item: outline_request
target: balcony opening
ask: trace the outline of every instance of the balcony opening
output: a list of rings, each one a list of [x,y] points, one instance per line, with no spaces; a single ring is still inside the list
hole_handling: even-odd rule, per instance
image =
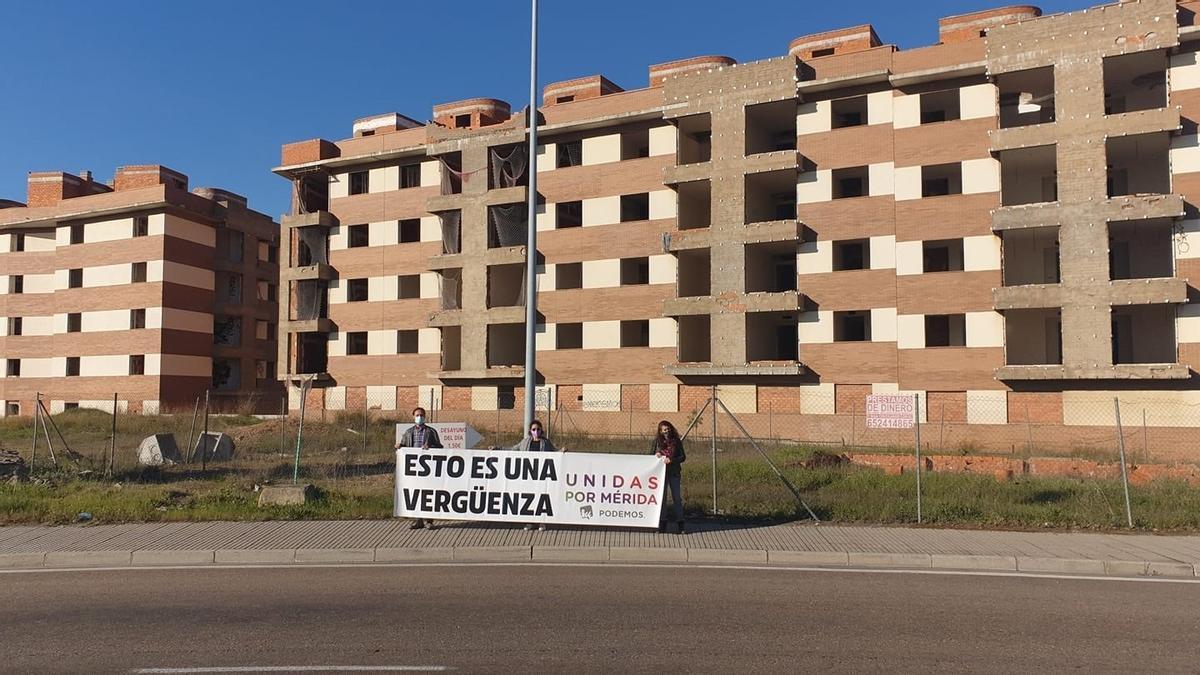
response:
[[[797,287],[797,242],[791,241],[754,244],[746,244],[744,250],[745,292],[750,293],[762,292],[773,293],[795,291]]]
[[[555,348],[559,350],[582,349],[583,343],[583,324],[578,322],[572,323],[558,323],[555,327]]]
[[[919,98],[920,108],[920,121],[922,125],[956,120],[960,119],[960,97],[958,88],[940,91],[920,94]]]
[[[234,391],[240,388],[240,370],[241,362],[237,359],[214,359],[212,362],[212,384],[213,388],[221,391]]]
[[[840,199],[862,197],[869,195],[869,170],[867,166],[859,166],[832,170],[831,174],[832,178],[832,199]]]
[[[349,225],[347,231],[347,244],[348,248],[356,248],[369,246],[369,225],[365,224]]]
[[[441,338],[441,366],[444,371],[455,371],[461,369],[461,326],[445,326],[440,328]]]
[[[1107,191],[1109,197],[1144,194],[1168,194],[1171,190],[1171,182],[1169,158],[1169,132],[1155,132],[1146,134],[1108,138],[1106,147],[1108,171]]]
[[[1169,219],[1153,219],[1140,221],[1109,222],[1109,250],[1110,280],[1174,277],[1175,273],[1174,266],[1173,221]]]
[[[488,232],[488,248],[496,248],[522,245],[526,243],[528,215],[526,204],[522,203],[498,205],[488,206],[489,225]]]
[[[346,355],[366,355],[368,352],[368,334],[365,330],[364,331],[350,332],[346,333]]]
[[[649,157],[649,128],[643,128],[634,130],[622,132],[620,136],[621,148],[621,160],[628,160]]]
[[[442,254],[449,255],[461,253],[461,211],[454,210],[438,213],[442,242]]]
[[[216,278],[217,302],[228,304],[241,304],[243,295],[242,291],[243,285],[243,279],[241,274],[229,272],[218,272]],[[137,273],[136,264],[135,264],[135,281]],[[144,281],[144,277],[140,280]]]
[[[489,148],[489,170],[488,175],[489,189],[501,189],[528,185],[528,154],[526,146],[522,144],[507,145]]]
[[[871,328],[870,311],[863,310],[861,311],[839,311],[833,313],[834,325],[834,342],[859,342],[871,340]]]
[[[296,364],[294,374],[315,374],[328,372],[328,339],[325,333],[299,333],[294,335],[295,352]]]
[[[421,187],[421,167],[419,163],[401,165],[399,168],[399,189],[405,189]]]
[[[1155,364],[1176,363],[1176,309],[1172,304],[1114,306],[1111,311],[1113,364]]]
[[[314,213],[328,210],[329,180],[324,172],[309,171],[293,181],[293,212],[300,214]]]
[[[624,320],[620,322],[620,345],[622,348],[631,347],[648,347],[650,331],[648,320]]]
[[[560,202],[555,205],[555,225],[556,229],[562,229],[582,227],[582,201],[572,201],[570,202]]]
[[[291,282],[291,303],[289,315],[289,320],[296,321],[308,321],[328,317],[327,290],[328,281],[320,280],[302,280]]]
[[[711,118],[708,112],[679,118],[676,122],[678,133],[678,141],[677,162],[681,165],[706,162],[711,161],[712,151],[712,135]]]
[[[833,271],[865,270],[870,268],[870,251],[869,240],[865,239],[853,240],[834,242],[832,267]]]
[[[688,315],[677,318],[678,332],[678,360],[682,363],[711,363],[711,320],[709,315]]]
[[[490,324],[487,328],[487,367],[504,367],[519,366],[524,363],[525,349],[525,324]]]
[[[444,195],[461,194],[464,174],[462,170],[462,156],[460,151],[437,156],[440,166],[440,194]]]
[[[573,263],[560,263],[555,265],[555,290],[559,290],[578,289],[582,288],[582,262],[575,262]]]
[[[649,193],[638,193],[636,194],[622,195],[620,198],[620,222],[629,222],[649,220]]]
[[[443,269],[438,274],[439,286],[440,308],[444,310],[457,310],[462,309],[462,268]]]
[[[962,239],[951,239],[949,240],[931,240],[922,242],[923,272],[928,273],[964,271],[964,248]]]
[[[213,317],[213,342],[215,345],[235,347],[242,345],[242,318],[238,316],[224,316],[218,315]]]
[[[421,241],[421,223],[420,219],[403,219],[398,222],[398,239],[399,243],[414,243]]]
[[[1057,168],[1056,149],[1054,145],[1047,145],[1011,150],[1005,150],[997,153],[1001,166],[1001,206],[1010,206],[1057,201]]]
[[[348,191],[350,195],[359,195],[369,193],[369,172],[365,171],[349,172],[349,182]]]
[[[999,128],[1008,128],[1055,122],[1055,87],[1053,66],[1046,67],[1000,74],[996,77],[999,99]]]
[[[1060,283],[1060,257],[1058,237],[1059,227],[1036,227],[1001,232],[1003,257],[1003,286],[1016,286]]]
[[[396,354],[417,354],[419,350],[419,330],[399,330],[397,333],[397,339]]]
[[[515,385],[497,385],[497,410],[516,410],[516,390]]]
[[[868,96],[856,96],[831,101],[831,128],[835,129],[866,125],[868,121]]]
[[[1007,310],[1004,313],[1005,325],[1006,365],[1049,365],[1062,364],[1062,333],[1061,310],[1056,308]]]
[[[775,171],[747,174],[744,179],[744,193],[745,197],[744,212],[745,224],[797,219],[796,201],[797,181],[797,172],[794,168]]]
[[[921,166],[922,180],[922,197],[931,197],[962,194],[962,164],[957,162],[946,164]]]
[[[763,153],[780,151],[795,150],[797,134],[796,124],[797,116],[797,104],[795,98],[786,100],[745,106],[745,152],[747,156]]]
[[[219,228],[215,231],[217,235],[216,239],[217,249],[224,260],[237,263],[243,261],[244,257],[245,234],[239,231],[223,228]]]
[[[965,314],[954,314],[950,315],[925,315],[924,321],[925,347],[960,347],[966,345],[965,332]]]
[[[1168,104],[1167,86],[1167,58],[1165,50],[1155,50],[1107,57],[1103,59],[1105,115],[1110,115],[1145,110],[1164,108]]]
[[[649,284],[649,257],[636,257],[634,258],[624,258],[620,260],[620,284],[623,286],[636,285],[644,285]]]
[[[796,314],[783,314],[775,312],[753,312],[745,314],[746,328],[746,340],[747,362],[794,361],[798,360],[798,326]]]
[[[676,186],[678,215],[677,219],[679,230],[710,228],[711,224],[711,184],[709,180],[683,182]]]
[[[521,264],[489,265],[487,271],[487,308],[525,306],[525,266]]]
[[[420,298],[420,284],[421,278],[419,274],[403,275],[398,277],[398,299],[416,299]]]
[[[364,302],[368,300],[369,294],[369,281],[366,277],[365,278],[351,279],[347,280],[347,302]]]
[[[710,249],[692,249],[680,251],[677,256],[678,262],[678,297],[699,297],[711,295],[711,260]]]
[[[328,237],[324,228],[312,227],[304,227],[291,230],[294,234],[293,242],[295,243],[293,265],[302,267],[311,265],[328,263]]]
[[[556,144],[556,168],[566,168],[582,165],[582,140],[576,140],[574,141],[561,141]]]

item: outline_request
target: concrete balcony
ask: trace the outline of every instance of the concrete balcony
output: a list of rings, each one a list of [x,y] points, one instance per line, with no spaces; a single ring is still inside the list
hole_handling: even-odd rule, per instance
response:
[[[1087,219],[1098,218],[1109,222],[1158,218],[1176,218],[1184,215],[1184,200],[1179,194],[1141,194],[1115,197],[1108,199],[1100,205],[1086,204],[1061,204],[1057,202],[1047,202],[1000,207],[992,211],[992,231],[999,231],[1054,226],[1060,226],[1065,222],[1076,222]]]
[[[331,228],[338,225],[340,221],[335,215],[328,211],[315,211],[317,212],[285,215],[281,219],[281,225],[286,228],[314,227]]]
[[[280,282],[310,280],[323,280],[327,281],[337,279],[339,274],[336,269],[325,263],[318,263],[318,264],[285,268],[280,271]]]
[[[324,388],[333,385],[335,381],[328,372],[322,372],[318,373],[290,373],[281,375],[279,378],[287,384],[294,386],[305,386],[313,388]]]
[[[464,322],[464,310],[458,309],[447,309],[443,310],[439,310],[431,314],[428,319],[428,326],[433,327],[461,326]]]
[[[782,292],[724,293],[714,296],[710,295],[667,299],[663,301],[663,316],[679,316],[760,312],[791,312],[800,311],[805,305],[807,301],[804,295],[796,291]]]
[[[709,180],[712,176],[713,165],[710,161],[663,167],[663,184],[668,185],[673,185],[681,183],[704,180]]]
[[[280,330],[284,333],[320,333],[325,334],[332,333],[337,331],[337,324],[328,318],[318,318],[314,319],[290,320],[280,323]]]
[[[520,380],[524,378],[525,370],[524,366],[499,366],[481,369],[442,371],[430,374],[431,377],[442,380],[469,381],[505,381]]]
[[[1190,371],[1187,366],[1180,364],[1123,364],[1107,366],[1071,366],[1059,364],[1045,365],[1010,365],[996,369],[995,376],[1000,381],[1044,381],[1067,380],[1174,380],[1190,378]]]
[[[1110,281],[1109,285],[1111,290],[1110,301],[1112,305],[1142,305],[1187,303],[1187,280],[1180,278],[1172,277],[1167,278],[1132,279]]]
[[[663,370],[666,374],[682,378],[695,377],[774,377],[804,375],[807,371],[806,367],[800,362],[773,362],[757,363],[746,364],[722,365],[707,363],[678,363],[665,366]]]
[[[1062,307],[1065,299],[1064,290],[1060,284],[1032,284],[1028,285],[1003,287],[993,289],[993,297],[994,309],[998,310],[1048,308]]]

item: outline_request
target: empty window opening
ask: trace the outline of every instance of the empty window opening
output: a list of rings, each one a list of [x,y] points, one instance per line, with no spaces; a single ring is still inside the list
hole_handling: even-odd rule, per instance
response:
[[[525,266],[521,264],[487,266],[487,304],[488,308],[522,306],[525,302]]]
[[[1108,171],[1107,188],[1109,197],[1144,194],[1165,194],[1171,192],[1171,181],[1169,157],[1169,131],[1108,138],[1106,146]]]
[[[71,224],[69,230],[70,244],[80,244],[84,243],[84,224]]]
[[[420,219],[405,219],[398,222],[398,239],[399,243],[414,243],[421,241],[421,223]]]
[[[455,152],[437,156],[440,170],[440,194],[445,195],[461,193],[463,180],[461,152]]]
[[[147,262],[138,262],[132,264],[131,273],[131,281],[135,283],[147,282]],[[240,300],[240,287],[241,275],[231,275],[231,279],[235,280],[237,284],[237,296],[239,302]]]
[[[1005,286],[1012,286],[1060,283],[1060,258],[1058,237],[1059,229],[1055,227],[1036,227],[1001,232],[1003,260],[1003,281]]]
[[[516,389],[515,385],[497,385],[497,408],[500,410],[516,410]]]
[[[1056,149],[1054,145],[1031,147],[997,152],[1001,166],[1001,204],[1007,206],[1057,201],[1057,168]]]
[[[365,224],[353,225],[348,227],[348,240],[347,244],[349,248],[365,247],[369,246],[369,225]]]
[[[15,401],[5,401],[5,416],[15,416],[20,415],[20,403]]]
[[[10,252],[21,252],[25,251],[26,243],[26,234],[18,232],[11,235],[10,244]]]
[[[78,410],[80,406],[79,402],[64,402],[63,405],[64,411]]]
[[[359,171],[349,173],[349,195],[359,195],[369,193],[369,173],[366,171]]]
[[[620,196],[620,222],[628,222],[649,220],[649,193],[639,193]]]
[[[868,123],[868,96],[856,96],[831,101],[831,127],[835,129],[865,125]]]
[[[650,330],[648,320],[625,320],[620,322],[620,345],[622,348],[629,347],[648,347]]]
[[[363,330],[358,332],[350,332],[346,333],[346,355],[364,355],[368,353],[368,333]]]
[[[649,128],[643,128],[622,132],[620,137],[621,145],[621,160],[627,160],[649,157]]]
[[[528,185],[528,150],[524,144],[514,144],[489,148],[489,189],[500,189]]]
[[[767,292],[773,293],[795,291],[797,287],[797,244],[793,241],[755,244],[748,244],[744,246],[745,289],[746,293]]]
[[[441,212],[437,214],[439,221],[442,243],[442,253],[449,255],[461,253],[461,211],[453,211]],[[489,240],[492,238],[489,233]]]
[[[128,375],[145,375],[145,355],[130,355],[128,365]]]
[[[1053,65],[1041,68],[999,74],[996,79],[999,99],[999,123],[1001,128],[1008,128],[1053,122],[1055,118],[1055,86]]]
[[[347,302],[362,302],[368,300],[369,292],[369,281],[366,277],[365,278],[351,279],[347,281]]]
[[[23,275],[9,275],[9,285],[8,292],[11,294],[23,294]]]
[[[555,99],[555,103],[558,104],[570,102],[574,100],[574,95],[565,95],[561,96],[557,96]]]
[[[702,249],[692,249],[680,251],[677,255],[678,261],[678,297],[699,297],[711,295],[711,256],[709,248]]]
[[[928,273],[959,271],[964,271],[964,247],[962,239],[951,239],[949,240],[930,240],[922,242],[923,272]]]
[[[1174,261],[1173,222],[1168,219],[1153,219],[1151,220],[1110,222],[1108,228],[1110,280],[1174,277]]]
[[[454,116],[454,128],[463,129],[471,127],[472,121],[472,116],[469,114],[461,114]]]
[[[680,183],[676,186],[677,198],[677,221],[679,230],[707,228],[711,226],[711,183],[707,180]]]
[[[1105,114],[1109,115],[1162,108],[1167,105],[1167,58],[1165,50],[1155,50],[1107,57],[1103,59],[1104,78]]]
[[[954,314],[952,315],[925,315],[924,320],[925,347],[943,347],[966,346],[965,329],[965,314]]]
[[[23,329],[23,321],[22,317],[8,317],[7,322],[7,336],[18,336],[22,335]]]
[[[636,258],[625,258],[620,260],[620,281],[622,286],[633,285],[642,285],[649,284],[649,257],[638,257]]]
[[[440,329],[441,337],[441,368],[446,371],[461,370],[461,326],[447,326]]]
[[[66,330],[67,333],[76,333],[81,332],[81,313],[67,313]]]
[[[865,270],[870,268],[870,249],[869,240],[863,239],[834,242],[833,249],[833,271]]]
[[[66,376],[72,377],[79,376],[81,371],[80,361],[81,362],[80,357],[66,357]]]
[[[682,363],[711,363],[711,319],[708,314],[683,316],[677,318],[678,346],[678,360]]]
[[[818,58],[822,57],[831,56],[835,54],[836,48],[831,47],[827,48],[823,48],[811,50],[812,58]]]
[[[83,285],[83,272],[82,268],[76,268],[68,270],[68,288],[81,288]],[[134,263],[135,267],[138,263]]]
[[[745,224],[797,219],[796,200],[797,170],[792,169],[747,174],[744,179],[745,201],[744,210]]]
[[[6,376],[11,377],[19,377],[21,374],[21,359],[8,358],[10,359],[6,359]]]
[[[1020,309],[1004,311],[1006,339],[1006,364],[1011,365],[1049,365],[1062,363],[1062,342],[1061,309]]]
[[[1176,335],[1176,308],[1172,305],[1166,304],[1121,306],[1113,307],[1111,311],[1112,335],[1113,364],[1175,363],[1177,359]]]
[[[677,163],[681,165],[706,162],[711,161],[712,151],[712,133],[711,116],[706,113],[679,118],[676,122],[678,133]]]
[[[561,141],[556,144],[556,168],[566,168],[582,165],[582,140],[576,140],[574,141]]]
[[[421,282],[421,278],[418,273],[413,275],[402,275],[398,277],[398,299],[416,299],[420,298]]]
[[[300,267],[328,263],[328,237],[325,230],[315,227],[293,228],[294,266]]]
[[[520,246],[526,244],[528,215],[526,204],[522,203],[514,204],[488,206],[489,223],[488,234],[488,248],[495,248],[515,246]]]
[[[798,357],[798,331],[797,314],[783,314],[775,312],[753,312],[745,314],[747,362],[797,361]]]
[[[573,263],[560,263],[555,265],[555,289],[560,290],[577,289],[582,288],[582,262],[575,262]]]
[[[407,164],[399,167],[399,185],[400,189],[404,189],[420,187],[421,183],[421,168],[420,164]]]
[[[492,324],[487,326],[487,366],[494,367],[519,366],[524,363],[525,341],[525,324]]]
[[[560,350],[573,349],[581,349],[583,344],[583,323],[560,323],[555,326],[555,348]]]
[[[242,262],[244,258],[244,251],[245,237],[243,232],[221,228],[217,230],[217,247],[220,254],[227,260],[233,262]]]
[[[942,91],[920,94],[919,100],[920,106],[920,116],[921,124],[928,124],[956,120],[960,119],[960,98],[958,89],[951,89]]]
[[[294,335],[295,344],[296,374],[311,374],[326,373],[328,369],[328,348],[329,340],[326,333],[298,333]]]
[[[949,163],[951,164],[930,165],[921,167],[922,179],[922,197],[931,197],[962,194],[962,163]]]
[[[833,199],[853,198],[867,196],[869,192],[869,170],[867,166],[859,166],[832,170],[832,195]]]
[[[418,330],[399,330],[397,333],[397,341],[396,354],[414,354],[418,353]]]
[[[440,309],[445,310],[456,310],[462,308],[462,268],[446,269],[439,272],[439,291]]]
[[[834,342],[858,342],[871,340],[871,324],[869,311],[841,311],[833,313],[834,323]]]
[[[582,226],[582,201],[572,201],[570,202],[560,202],[555,205],[555,225],[556,229],[560,229],[573,228]]]
[[[328,281],[316,279],[290,281],[292,290],[289,311],[289,320],[298,321],[307,321],[322,318],[328,318]]]
[[[226,346],[240,346],[242,342],[242,321],[241,317],[233,316],[223,316],[219,315],[213,317],[213,343],[217,345]]]
[[[141,237],[148,236],[148,216],[138,216],[133,218],[133,237]]]
[[[745,106],[745,155],[751,155],[763,153],[796,149],[796,134],[797,104],[795,99]]]

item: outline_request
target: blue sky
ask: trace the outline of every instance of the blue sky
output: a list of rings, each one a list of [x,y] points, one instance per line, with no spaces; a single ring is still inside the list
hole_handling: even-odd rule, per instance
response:
[[[425,121],[433,104],[476,96],[498,97],[522,108],[528,95],[528,3],[524,0],[461,0],[457,3],[367,0],[345,3],[324,1],[86,2],[60,1],[0,4],[0,183],[0,198],[24,199],[26,172],[39,170],[92,171],[99,180],[109,180],[118,165],[160,163],[190,175],[192,186],[218,186],[249,196],[251,207],[277,217],[288,207],[288,183],[270,173],[283,143],[315,137],[347,138],[353,119],[394,110]],[[584,2],[573,0],[541,0],[540,84],[601,72],[626,90],[645,86],[647,65],[702,54],[723,54],[744,62],[785,54],[789,40],[802,35],[869,22],[884,41],[908,48],[937,42],[937,18],[1007,4],[942,0],[822,3],[793,0],[683,0]],[[1038,4],[1048,13],[1088,7],[1087,0],[1048,0]]]

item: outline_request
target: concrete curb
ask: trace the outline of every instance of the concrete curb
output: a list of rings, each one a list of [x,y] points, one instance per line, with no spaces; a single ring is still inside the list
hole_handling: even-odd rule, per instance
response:
[[[991,555],[772,550],[752,549],[608,547],[600,546],[497,546],[493,547],[364,548],[66,551],[0,554],[0,570],[108,567],[200,566],[207,565],[272,565],[469,562],[488,563],[539,562],[752,565],[805,566],[809,567],[953,570],[1091,575],[1130,578],[1143,577],[1200,578],[1200,564],[1161,561],[1110,560]]]

